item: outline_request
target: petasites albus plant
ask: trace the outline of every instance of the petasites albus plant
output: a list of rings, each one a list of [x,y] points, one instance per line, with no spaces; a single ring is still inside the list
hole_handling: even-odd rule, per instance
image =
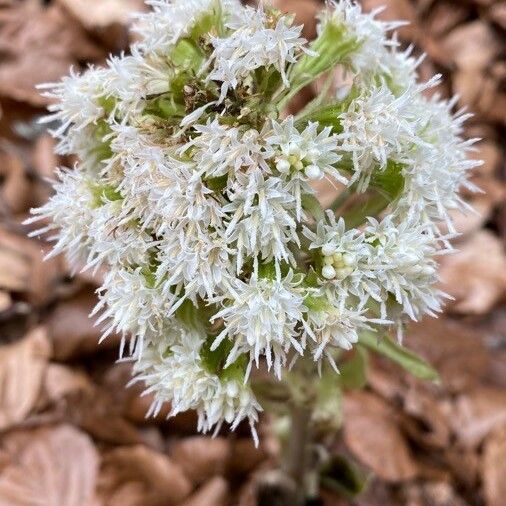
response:
[[[150,0],[150,12],[136,16],[137,41],[128,55],[112,56],[106,66],[68,75],[60,83],[44,85],[44,95],[53,100],[48,118],[61,155],[77,155],[76,167],[58,170],[54,196],[43,207],[33,210],[33,221],[42,220],[45,225],[34,234],[48,233],[55,242],[52,255],[65,253],[74,268],[105,269],[106,275],[94,313],[105,326],[104,338],[114,331],[123,335],[122,356],[134,360],[135,380],[144,382],[154,396],[153,415],[168,401],[173,415],[191,409],[198,413],[200,431],[219,430],[224,421],[233,428],[247,420],[255,438],[258,415],[271,389],[264,386],[269,373],[274,390],[286,393],[286,407],[310,409],[314,422],[324,417],[330,375],[334,398],[339,396],[339,374],[342,350],[373,348],[429,379],[434,371],[388,337],[389,332],[401,340],[404,322],[439,312],[444,295],[437,287],[436,256],[449,250],[453,230],[450,211],[467,207],[457,193],[461,186],[474,190],[466,175],[478,163],[465,158],[474,141],[462,139],[462,125],[468,115],[452,111],[456,103],[423,93],[437,84],[439,77],[420,83],[416,72],[421,60],[402,50],[392,32],[403,23],[379,21],[351,1],[329,2],[319,15],[317,39],[308,44],[292,17],[267,6],[245,7],[235,0]],[[317,80],[322,93],[295,116],[283,114],[289,102],[304,88]],[[329,209],[321,209],[311,183],[325,178],[341,192]]]

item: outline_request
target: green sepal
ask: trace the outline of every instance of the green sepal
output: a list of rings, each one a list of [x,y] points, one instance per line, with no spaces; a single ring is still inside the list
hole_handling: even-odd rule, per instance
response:
[[[375,169],[371,179],[369,189],[364,195],[365,201],[360,199],[347,209],[343,216],[347,229],[358,227],[370,216],[376,216],[382,211],[396,200],[401,194],[404,188],[405,180],[402,174],[403,165],[389,160],[384,170]],[[345,164],[340,162],[340,168],[346,168]]]
[[[175,312],[176,317],[182,322],[189,327],[195,329],[200,332],[205,332],[205,325],[201,316],[199,308],[194,305],[193,302],[188,299],[185,299]]]
[[[224,174],[226,175],[205,179],[204,178],[204,183],[207,188],[215,192],[220,192],[226,188],[228,181],[228,174]]]
[[[229,339],[224,339],[216,349],[211,350],[212,345],[214,340],[214,336],[210,336],[204,344],[200,352],[202,363],[208,372],[217,375],[222,381],[229,380],[244,381],[244,377],[247,364],[247,355],[241,355],[231,364],[228,367],[224,368],[225,363],[234,344]]]
[[[288,75],[291,85],[287,94],[283,96],[278,105],[279,110],[285,107],[292,98],[303,88],[312,82],[321,75],[333,68],[339,63],[343,62],[349,54],[357,50],[360,46],[360,42],[356,39],[347,35],[345,27],[329,20],[324,25],[320,35],[312,43],[309,48],[315,54],[304,54],[292,67]]]
[[[439,382],[440,378],[438,372],[426,361],[418,355],[402,346],[387,336],[380,336],[374,332],[364,331],[359,336],[359,343],[369,349],[388,358],[399,365],[414,376],[421,379],[430,381]]]
[[[194,41],[188,38],[184,38],[180,40],[172,50],[170,54],[170,59],[176,67],[190,70],[197,73],[205,59],[205,57],[199,47],[195,43]]]
[[[165,119],[170,119],[175,117],[180,118],[184,117],[186,114],[186,110],[184,104],[180,103],[176,100],[174,95],[170,93],[167,93],[149,101],[144,113],[153,115]]]
[[[316,221],[321,221],[325,219],[325,213],[318,199],[314,195],[307,193],[302,196],[301,201],[303,209],[307,211],[313,216]]]
[[[89,189],[92,195],[93,199],[93,207],[96,208],[103,206],[105,203],[110,202],[121,200],[123,199],[122,195],[117,189],[110,185],[102,185],[95,182],[89,183]]]

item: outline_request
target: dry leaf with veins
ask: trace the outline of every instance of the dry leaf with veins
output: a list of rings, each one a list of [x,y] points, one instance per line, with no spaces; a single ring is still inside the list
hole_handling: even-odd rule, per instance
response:
[[[93,506],[99,459],[98,454],[91,440],[88,436],[72,427],[63,425],[55,428],[47,428],[36,431],[29,438],[20,453],[0,476],[0,506]]]

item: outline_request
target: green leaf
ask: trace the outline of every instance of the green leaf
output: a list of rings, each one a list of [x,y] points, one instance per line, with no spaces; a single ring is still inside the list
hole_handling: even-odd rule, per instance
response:
[[[386,336],[381,337],[372,332],[363,331],[359,337],[359,343],[369,349],[386,357],[395,362],[416,377],[424,380],[435,381],[439,381],[439,374],[430,364],[413,352],[405,348],[390,338]]]
[[[353,357],[349,360],[339,365],[339,369],[340,373],[339,378],[342,388],[349,390],[352,389],[361,389],[367,384],[368,361],[367,352],[363,347],[355,347]]]

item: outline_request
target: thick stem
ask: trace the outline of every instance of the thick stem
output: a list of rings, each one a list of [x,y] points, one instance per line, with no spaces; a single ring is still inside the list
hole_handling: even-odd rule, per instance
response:
[[[291,411],[291,423],[289,439],[287,445],[284,465],[286,473],[293,479],[297,486],[298,490],[298,501],[297,506],[304,504],[306,493],[308,466],[310,459],[310,450],[311,436],[310,431],[311,409],[306,406],[301,406],[293,405]]]

